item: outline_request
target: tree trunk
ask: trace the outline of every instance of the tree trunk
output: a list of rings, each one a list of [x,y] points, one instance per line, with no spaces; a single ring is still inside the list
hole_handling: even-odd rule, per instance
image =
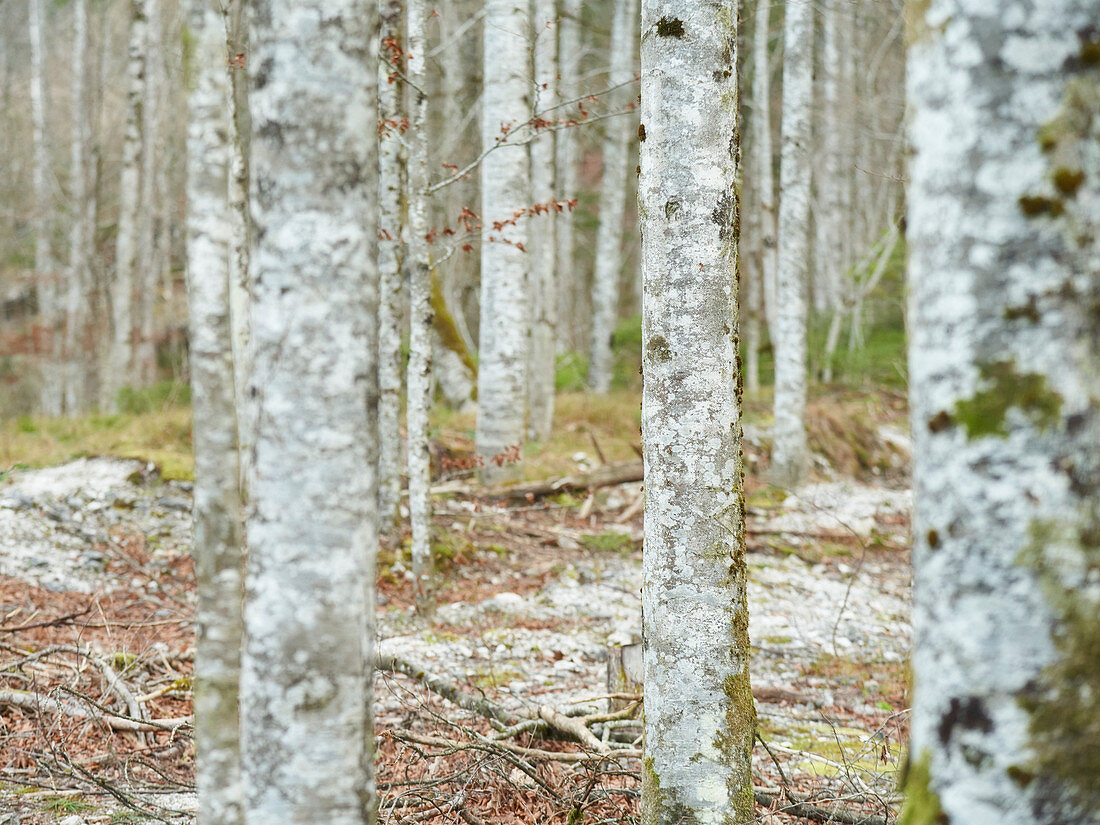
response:
[[[228,197],[230,127],[225,106],[228,84],[224,28],[218,0],[193,0],[188,11],[188,32],[195,46],[187,140],[187,254],[191,376],[195,465],[195,563],[198,593],[195,704],[197,763],[196,776],[202,825],[241,825],[243,818],[239,741],[238,693],[242,634],[242,541],[237,432],[229,304],[229,248],[231,220]]]
[[[373,590],[377,537],[375,328],[377,290],[373,245],[378,225],[370,218],[377,198],[377,3],[371,0],[259,0],[252,7],[252,188],[256,233],[253,321],[254,366],[251,387],[258,407],[249,494],[246,638],[242,660],[242,763],[248,824],[355,825],[373,821],[372,716]]]
[[[143,96],[146,67],[146,0],[130,0],[130,26],[127,71],[126,125],[122,151],[122,164],[115,276],[111,291],[112,321],[112,337],[108,358],[100,384],[100,403],[103,408],[116,409],[119,389],[130,382],[133,357],[133,310],[134,272],[137,249],[137,237],[140,200]]]
[[[775,358],[774,433],[771,473],[773,482],[781,487],[794,488],[804,481],[810,467],[804,418],[807,380],[806,355],[807,276],[809,235],[809,208],[811,177],[810,154],[812,94],[813,10],[811,3],[798,1],[786,5],[780,200],[776,289],[776,308],[772,330]]]
[[[164,261],[160,253],[163,240],[160,233],[163,205],[158,196],[163,190],[162,181],[166,161],[162,136],[163,128],[161,111],[164,92],[161,10],[160,0],[146,0],[147,7],[145,80],[142,111],[141,191],[135,278],[137,284],[139,333],[134,354],[133,380],[140,385],[148,385],[155,379],[156,369],[155,336],[155,316],[156,296],[162,282],[160,267]]]
[[[754,104],[753,135],[757,192],[759,197],[760,235],[762,247],[762,266],[763,296],[768,330],[774,335],[775,326],[777,249],[777,230],[770,107],[771,103],[769,45],[770,28],[769,24],[770,0],[758,0],[755,11],[753,51],[754,71],[752,92]]]
[[[585,280],[576,264],[574,253],[574,211],[568,210],[557,216],[555,237],[556,247],[555,255],[558,277],[559,320],[557,334],[560,351],[579,350],[583,326]],[[572,99],[579,93],[580,64],[582,55],[580,17],[582,7],[580,0],[559,0],[558,54],[560,75],[557,85],[558,103]],[[568,200],[578,196],[577,132],[573,129],[567,128],[557,132],[555,146],[555,178],[556,196],[558,200]],[[566,114],[559,109],[559,118]]]
[[[912,15],[908,72],[911,147],[908,239],[910,255],[910,393],[915,445],[914,701],[907,809],[902,822],[996,822],[1008,825],[1098,822],[1100,787],[1097,783],[1100,707],[1098,553],[1100,549],[1100,315],[1095,239],[1100,227],[1100,136],[1096,128],[1100,83],[1096,60],[1096,3],[1091,0],[1057,0],[990,13],[978,6],[933,0]]]
[[[70,193],[72,222],[70,232],[70,255],[67,280],[66,315],[66,337],[67,351],[65,388],[67,413],[78,414],[86,408],[89,365],[85,336],[88,328],[91,279],[92,216],[87,209],[89,172],[89,123],[85,80],[88,74],[88,33],[87,0],[75,0],[73,7],[74,16],[71,161],[70,174],[71,184]]]
[[[641,27],[642,110],[639,203],[642,231],[644,384],[642,418],[646,487],[642,601],[645,654],[645,759],[641,821],[646,824],[749,822],[754,814],[750,757],[756,719],[749,681],[739,375],[736,365],[737,123],[737,15],[729,6],[716,7],[687,0],[643,0]]]
[[[514,214],[529,204],[528,153],[525,145],[506,145],[493,149],[529,118],[527,58],[527,0],[487,0],[484,26],[484,89],[482,105],[482,150],[492,149],[480,165],[483,234],[481,252],[481,307],[480,311],[477,451],[485,463],[485,481],[500,481],[515,473],[510,465],[493,461],[511,447],[523,444],[525,435],[527,356],[529,313],[527,278],[527,224]]]
[[[840,33],[838,0],[824,0],[821,4],[822,28],[821,72],[822,98],[819,116],[820,123],[816,169],[816,206],[814,222],[816,232],[814,256],[814,305],[817,312],[836,311],[842,307],[841,283],[841,266],[842,222],[845,216],[841,182],[842,122],[848,114],[841,110],[840,91]]]
[[[554,409],[558,310],[556,258],[556,211],[550,208],[533,216],[529,239],[529,270],[532,311],[528,377],[529,437],[544,442],[551,436]],[[557,66],[557,17],[555,0],[530,0],[530,23],[533,34],[533,83],[530,98],[533,119],[556,102]],[[530,200],[536,205],[549,203],[555,199],[555,133],[550,131],[537,132],[529,145],[531,184]]]
[[[42,354],[42,385],[40,397],[42,412],[48,415],[59,415],[62,411],[62,388],[60,371],[61,319],[57,265],[53,250],[51,224],[53,201],[49,187],[50,161],[47,139],[46,90],[44,71],[43,0],[29,0],[29,27],[31,62],[30,94],[33,128],[34,160],[33,164],[35,271],[36,292],[40,315],[47,330],[47,352]]]
[[[409,359],[407,377],[407,407],[409,503],[412,538],[412,565],[419,599],[423,602],[432,567],[431,544],[431,507],[430,490],[431,460],[428,437],[432,382],[433,312],[431,302],[431,265],[429,243],[427,188],[429,184],[428,151],[427,88],[428,81],[426,28],[429,12],[425,0],[408,0],[406,47],[410,125],[406,140],[409,150],[408,165],[410,324]]]
[[[401,429],[400,425],[403,303],[402,253],[405,223],[402,205],[403,172],[402,167],[402,82],[397,75],[404,71],[404,37],[401,0],[379,0],[383,65],[379,67],[380,154],[378,267],[380,280],[378,346],[379,393],[379,527],[385,534],[396,526],[401,495]]]
[[[592,299],[592,328],[588,382],[594,392],[604,394],[609,391],[613,372],[612,338],[615,329],[619,305],[623,226],[628,178],[627,171],[629,143],[637,128],[634,116],[621,115],[608,125],[603,153],[604,167],[600,191],[599,217]],[[634,71],[634,48],[637,0],[616,0],[612,28],[610,86],[629,83]],[[625,87],[610,94],[609,99],[612,108],[624,107],[633,97],[631,87]]]

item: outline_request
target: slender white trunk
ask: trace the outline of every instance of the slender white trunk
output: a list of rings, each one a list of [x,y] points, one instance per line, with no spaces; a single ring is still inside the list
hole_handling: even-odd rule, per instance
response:
[[[127,76],[126,124],[122,150],[122,164],[115,275],[111,290],[112,324],[112,338],[108,358],[100,384],[100,405],[106,408],[115,408],[118,390],[130,381],[133,356],[133,308],[134,274],[137,240],[137,228],[140,206],[140,161],[142,142],[142,111],[146,57],[146,0],[130,0],[130,25]]]
[[[582,346],[580,332],[583,328],[584,280],[574,257],[574,214],[571,209],[557,215],[555,236],[556,248],[555,258],[558,276],[559,322],[556,332],[561,351],[575,350]],[[569,100],[578,95],[581,55],[581,0],[559,0],[558,54],[560,75],[557,85],[558,102]],[[555,147],[555,183],[557,200],[569,200],[577,197],[578,185],[577,132],[568,128],[557,132]],[[564,116],[564,111],[560,110],[559,118]]]
[[[227,197],[230,127],[224,103],[228,85],[224,31],[219,0],[191,0],[187,18],[188,34],[194,44],[187,141],[187,259],[195,479],[195,561],[198,592],[195,702],[197,763],[196,773],[202,825],[241,825],[243,818],[239,741],[238,691],[242,634],[242,539],[233,360],[230,334],[229,273],[230,212]]]
[[[849,115],[841,110],[840,85],[839,0],[824,0],[821,4],[822,28],[821,82],[822,97],[819,121],[820,125],[819,150],[815,159],[816,190],[814,270],[813,300],[816,312],[838,311],[841,306],[841,266],[842,222],[845,216],[841,182],[842,121]]]
[[[506,145],[489,153],[480,166],[483,234],[481,253],[481,283],[477,450],[485,462],[484,478],[491,480],[509,476],[513,468],[492,461],[508,449],[525,442],[527,345],[530,312],[527,284],[527,222],[515,219],[515,214],[529,203],[528,153],[525,145]],[[487,0],[484,24],[484,86],[481,129],[483,149],[490,149],[504,140],[508,132],[526,122],[529,116],[528,39],[527,0]]]
[[[647,825],[693,822],[702,825],[752,821],[753,798],[750,756],[756,722],[749,682],[739,375],[736,365],[737,123],[737,12],[729,5],[714,6],[683,0],[643,0],[641,20],[641,166],[638,201],[642,233],[644,382],[642,420],[646,480],[642,599],[645,654],[645,757],[641,821]]]
[[[373,211],[377,195],[377,5],[375,0],[256,0],[251,9],[252,194],[257,241],[253,258],[253,376],[250,389],[257,403],[247,529],[249,547],[241,687],[242,765],[248,825],[358,825],[373,821],[372,719],[373,591],[377,536],[375,333],[376,290]]]
[[[529,436],[536,440],[545,441],[550,437],[554,412],[558,309],[556,258],[556,212],[553,208],[533,218],[529,235],[529,272],[532,309],[528,378]],[[555,0],[529,0],[531,27],[533,34],[533,84],[530,98],[532,118],[556,101],[557,69],[557,16]],[[555,132],[543,131],[529,144],[531,203],[546,204],[555,198]]]
[[[622,242],[628,174],[629,144],[637,129],[635,116],[622,115],[608,125],[603,150],[604,166],[600,192],[599,216],[592,298],[592,326],[588,383],[592,390],[602,394],[609,392],[612,376],[612,337],[615,331],[620,295],[619,283],[622,260]],[[609,87],[628,83],[634,72],[634,42],[636,38],[637,0],[615,0],[612,30]],[[627,86],[610,94],[611,105],[617,109],[632,99],[633,87]]]
[[[793,0],[786,5],[780,200],[776,284],[776,304],[772,329],[775,357],[774,434],[771,472],[774,483],[787,488],[795,487],[804,481],[809,468],[809,460],[804,417],[806,398],[806,347],[807,283],[811,173],[810,156],[812,94],[813,8],[811,0]]]
[[[135,281],[138,303],[137,325],[139,330],[134,354],[133,379],[136,384],[147,385],[155,378],[155,310],[157,294],[162,280],[160,266],[164,263],[161,253],[162,238],[160,232],[164,208],[158,197],[163,188],[163,168],[166,162],[161,111],[164,92],[163,63],[163,37],[160,0],[146,0],[146,64],[142,111],[141,191],[136,258]]]
[[[755,157],[756,188],[759,196],[760,233],[762,248],[762,262],[763,296],[768,330],[774,334],[776,298],[775,280],[777,264],[777,222],[776,217],[770,103],[770,64],[768,48],[770,31],[769,21],[771,5],[770,0],[758,0],[755,12],[753,51],[754,70],[752,94],[754,103],[753,132],[753,145]]]
[[[406,415],[408,438],[407,462],[409,483],[409,502],[412,537],[412,564],[419,598],[423,599],[432,568],[431,545],[430,454],[428,437],[432,382],[433,313],[431,303],[431,264],[428,240],[427,199],[426,190],[429,183],[428,155],[427,88],[428,79],[426,26],[429,12],[425,0],[408,0],[406,49],[410,122],[407,142],[409,149],[408,163],[410,330]]]
[[[1097,822],[1100,811],[1096,756],[1100,747],[1100,670],[1096,663],[1100,616],[1100,406],[1100,285],[1095,238],[1100,230],[1100,72],[1097,67],[1096,3],[1091,0],[1055,0],[1025,5],[931,0],[912,16],[908,70],[911,146],[908,236],[910,259],[910,392],[915,449],[914,700],[906,821],[1056,825]]]
[[[247,392],[252,360],[250,333],[250,266],[252,235],[249,189],[249,159],[250,121],[248,105],[248,30],[245,11],[245,0],[228,0],[223,6],[225,34],[228,48],[228,64],[229,84],[226,101],[231,128],[230,171],[228,182],[231,228],[229,244],[229,291],[231,336],[235,369],[235,390],[242,484],[248,477],[256,409]]]
[[[402,275],[402,239],[405,233],[402,203],[402,180],[401,87],[398,73],[404,71],[404,37],[401,0],[379,0],[383,65],[379,67],[379,115],[381,120],[380,145],[378,269],[380,281],[378,348],[379,390],[379,524],[382,532],[389,532],[396,524],[401,495],[401,432],[400,428],[403,302]]]
[[[36,292],[42,322],[47,330],[47,352],[43,353],[41,374],[42,382],[40,401],[42,412],[48,415],[59,415],[62,411],[62,386],[59,371],[60,349],[62,339],[56,263],[52,246],[51,218],[53,206],[49,183],[50,165],[47,138],[46,91],[44,71],[43,0],[29,0],[29,29],[31,52],[31,71],[30,94],[32,114],[34,155],[33,170],[33,185],[35,201],[34,228]]]
[[[79,413],[85,409],[89,360],[87,356],[85,336],[88,328],[88,309],[91,286],[90,266],[92,231],[87,210],[89,145],[88,112],[85,82],[88,72],[88,35],[87,0],[74,0],[72,114],[70,188],[71,208],[70,253],[66,290],[66,321],[65,406],[68,413]]]

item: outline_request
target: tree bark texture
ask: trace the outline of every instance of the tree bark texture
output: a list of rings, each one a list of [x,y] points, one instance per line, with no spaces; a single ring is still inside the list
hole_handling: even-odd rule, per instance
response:
[[[528,383],[529,422],[528,435],[535,440],[545,441],[550,437],[554,411],[558,310],[556,256],[557,211],[551,208],[531,218],[529,265],[532,309]],[[530,0],[533,60],[533,78],[530,115],[535,118],[555,103],[558,71],[557,56],[557,13],[555,0]],[[555,132],[542,130],[529,145],[532,203],[545,205],[555,199]]]
[[[610,390],[613,368],[612,338],[616,326],[620,296],[620,274],[623,257],[622,252],[623,222],[628,184],[628,167],[630,140],[637,132],[636,118],[632,115],[620,115],[608,125],[603,149],[604,167],[600,190],[599,216],[592,298],[592,328],[588,382],[593,391],[603,394]],[[637,0],[616,0],[612,27],[610,87],[629,83],[634,71],[634,47],[637,11]],[[633,98],[633,87],[626,86],[611,93],[610,100],[614,108],[624,107]]]
[[[813,7],[810,0],[793,0],[786,5],[780,198],[774,325],[771,330],[775,356],[774,428],[771,472],[773,482],[785,488],[794,488],[804,481],[809,468],[809,461],[805,421],[807,370],[806,338],[811,174],[810,152],[813,85]]]
[[[749,682],[739,374],[736,365],[736,248],[739,220],[736,181],[738,143],[736,66],[738,17],[735,5],[643,0],[641,20],[641,165],[638,202],[642,228],[644,384],[642,418],[645,471],[645,538],[643,558],[643,641],[645,648],[645,756],[641,821],[647,825],[688,822],[711,825],[750,821],[754,813],[750,758],[756,720]]]
[[[228,192],[230,153],[230,126],[225,105],[228,86],[225,34],[219,0],[193,0],[188,11],[188,33],[195,46],[187,138],[187,259],[195,479],[194,498],[195,562],[198,593],[195,704],[198,791],[201,825],[240,825],[244,820],[240,765],[238,695],[242,636],[242,534],[234,369],[230,328],[229,269],[230,215]]]
[[[402,479],[400,418],[402,381],[402,327],[404,315],[402,265],[405,222],[402,205],[403,173],[401,81],[397,75],[404,70],[404,30],[401,0],[379,0],[383,64],[379,68],[379,221],[380,227],[378,243],[379,295],[378,361],[379,383],[379,526],[384,533],[392,530],[397,522]]]
[[[1095,239],[1100,231],[1100,42],[1095,1],[934,0],[911,10],[908,79],[912,156],[908,217],[910,265],[910,387],[915,449],[914,700],[907,822],[945,821],[1007,825],[1099,822],[1100,672],[1096,665],[1100,622],[1100,327],[1100,266]]]
[[[252,391],[258,407],[250,484],[245,614],[246,639],[242,663],[242,765],[246,798],[246,824],[357,825],[373,820],[371,678],[374,564],[377,546],[374,358],[376,285],[373,212],[377,195],[377,5],[375,0],[259,0],[252,6],[252,188],[255,222]]]
[[[768,330],[774,334],[775,324],[775,278],[777,263],[777,232],[771,122],[771,99],[769,46],[771,0],[758,0],[755,11],[753,49],[754,70],[752,91],[754,106],[752,123],[756,181],[755,186],[759,199],[760,238],[762,248],[761,262],[765,311]]]
[[[408,165],[410,332],[406,413],[408,437],[407,465],[409,484],[409,503],[412,538],[412,566],[418,594],[423,597],[432,566],[429,428],[432,381],[433,312],[431,302],[431,265],[429,242],[427,190],[429,183],[427,97],[428,72],[426,30],[429,12],[425,0],[408,0],[406,49],[410,126],[406,139],[409,148]]]
[[[155,323],[156,294],[161,285],[161,277],[166,260],[162,253],[164,240],[162,229],[164,206],[160,197],[164,192],[164,168],[167,163],[165,148],[162,108],[165,92],[163,58],[163,31],[160,0],[146,0],[147,5],[145,85],[143,95],[142,118],[141,191],[135,276],[138,300],[137,337],[134,355],[133,381],[139,385],[148,385],[156,378]]]
[[[476,450],[486,463],[484,476],[487,481],[502,480],[513,473],[512,467],[493,463],[493,458],[525,441],[527,360],[530,308],[528,283],[527,222],[516,214],[530,203],[527,146],[502,144],[510,132],[527,122],[530,114],[528,64],[528,13],[526,0],[487,0],[484,24],[484,89],[482,103],[482,148],[489,151],[480,167],[483,233],[481,251],[481,306],[480,310],[478,407]]]
[[[580,332],[584,328],[585,280],[576,264],[574,253],[574,211],[569,210],[557,215],[555,237],[558,280],[559,321],[557,335],[561,351],[577,350],[582,346]],[[580,20],[581,0],[559,0],[558,53],[560,75],[557,84],[558,103],[573,99],[579,92],[582,49]],[[577,196],[578,182],[577,134],[574,129],[568,128],[557,132],[555,144],[555,186],[557,200],[568,200]],[[564,116],[564,111],[559,110],[559,117]]]

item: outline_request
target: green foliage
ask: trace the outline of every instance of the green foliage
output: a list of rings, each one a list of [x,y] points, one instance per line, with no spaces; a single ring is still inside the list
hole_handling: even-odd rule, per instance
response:
[[[584,354],[576,352],[565,352],[556,357],[555,392],[583,392],[586,388],[586,379],[588,368],[588,360]]]

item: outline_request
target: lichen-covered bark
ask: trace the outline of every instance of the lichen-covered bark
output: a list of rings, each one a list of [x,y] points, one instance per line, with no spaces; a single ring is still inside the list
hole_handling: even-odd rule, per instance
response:
[[[379,271],[378,358],[379,384],[379,526],[384,533],[392,530],[396,523],[401,494],[401,450],[400,417],[402,380],[401,371],[402,360],[401,345],[403,319],[401,257],[405,221],[401,205],[403,180],[400,124],[402,108],[399,82],[395,73],[403,70],[404,40],[402,6],[400,0],[379,0],[382,44],[393,42],[395,49],[383,44],[381,58],[386,62],[379,66],[379,102],[380,130],[378,267]],[[392,63],[393,56],[399,52],[398,65]]]
[[[408,166],[410,334],[407,380],[407,408],[409,501],[412,538],[412,565],[418,593],[423,595],[432,564],[431,547],[430,453],[428,435],[432,380],[433,313],[431,303],[431,264],[428,240],[427,197],[426,192],[429,182],[427,101],[426,92],[428,80],[426,26],[429,12],[425,0],[408,0],[407,5],[407,28],[406,57],[409,82],[410,124],[407,140],[409,149]]]
[[[587,309],[584,297],[584,279],[574,259],[574,212],[569,209],[556,217],[556,266],[558,284],[559,318],[557,333],[559,348],[563,351],[579,349],[578,331],[583,329]],[[578,93],[581,55],[580,0],[559,0],[558,50],[559,62],[559,76],[556,88],[559,103],[573,98]],[[578,189],[577,136],[575,129],[565,129],[557,132],[555,147],[555,187],[557,200],[567,200],[576,197]]]
[[[748,822],[752,817],[753,799],[749,757],[753,740],[754,712],[749,685],[739,374],[736,364],[736,253],[739,213],[735,183],[738,152],[736,67],[737,25],[735,6],[642,0],[641,41],[641,164],[638,201],[642,228],[644,382],[642,420],[646,481],[643,610],[645,657],[645,767],[642,820],[647,825],[689,822],[708,825]]]
[[[612,338],[615,328],[620,295],[619,280],[622,258],[621,252],[626,195],[629,141],[637,132],[636,119],[623,115],[610,123],[604,143],[604,168],[600,191],[599,215],[592,300],[592,330],[588,382],[596,393],[608,393],[612,374]],[[612,27],[610,87],[629,82],[633,74],[637,8],[637,0],[616,0]],[[610,96],[611,106],[622,107],[634,96],[632,87],[623,87]]]
[[[156,370],[155,349],[155,303],[163,266],[167,263],[162,253],[164,241],[162,225],[164,221],[164,206],[158,197],[164,193],[165,167],[168,161],[165,151],[162,98],[165,94],[162,52],[163,35],[160,0],[146,0],[146,65],[142,112],[141,190],[135,265],[138,334],[134,354],[133,380],[135,384],[150,384],[155,378]]]
[[[253,391],[258,408],[250,483],[244,649],[241,680],[242,760],[248,824],[357,825],[373,819],[371,683],[373,566],[377,548],[374,389],[376,281],[372,214],[376,198],[377,4],[372,0],[258,0],[252,7],[252,189],[257,242],[253,258]]]
[[[814,218],[816,237],[814,256],[815,267],[813,296],[815,309],[819,312],[831,309],[836,315],[841,309],[841,275],[842,227],[847,215],[841,171],[842,157],[843,120],[851,114],[841,111],[840,94],[841,57],[840,52],[840,16],[843,12],[837,0],[824,0],[821,4],[822,26],[821,72],[822,98],[819,119],[820,126],[819,147],[816,160],[816,208]]]
[[[525,439],[527,355],[530,303],[527,281],[527,222],[515,219],[517,211],[529,205],[528,156],[525,145],[506,145],[487,154],[480,167],[483,234],[481,250],[481,284],[478,391],[477,452],[486,461],[485,480],[505,478],[514,470],[508,465],[494,465],[491,460],[511,446],[521,445]],[[487,0],[484,22],[484,84],[481,124],[483,150],[494,146],[529,118],[528,41],[528,20],[526,0]]]
[[[753,49],[754,72],[752,89],[754,108],[752,117],[755,185],[759,200],[760,240],[762,247],[761,276],[766,320],[769,331],[775,331],[775,290],[777,227],[775,204],[771,119],[770,63],[768,50],[771,3],[767,0],[758,0],[755,10]]]
[[[914,695],[912,761],[926,766],[929,805],[940,805],[945,821],[975,823],[1094,823],[1100,821],[1100,730],[1100,671],[1097,667],[1100,620],[1100,348],[1100,267],[1095,240],[1100,229],[1100,40],[1094,0],[932,0],[912,8],[907,88],[912,107],[908,240],[910,255],[910,378],[915,464]],[[913,801],[909,822],[930,821]]]
[[[123,141],[115,272],[111,290],[112,333],[107,360],[100,384],[100,404],[105,408],[115,408],[119,389],[129,381],[132,357],[134,269],[137,244],[137,225],[140,206],[140,162],[142,135],[142,102],[146,57],[146,0],[130,0],[130,22],[127,73],[126,124]]]
[[[775,356],[774,429],[771,473],[773,483],[792,489],[804,480],[809,466],[805,420],[807,375],[806,360],[806,337],[811,169],[810,159],[813,45],[813,8],[809,0],[795,0],[786,4],[781,164],[775,311],[771,330]]]
[[[89,123],[85,84],[88,68],[88,37],[87,0],[74,0],[74,33],[72,57],[73,73],[72,85],[73,111],[70,151],[71,164],[70,168],[72,219],[70,230],[70,248],[66,290],[67,351],[65,377],[66,411],[72,414],[82,413],[86,405],[86,391],[88,358],[84,345],[84,335],[87,326],[89,299],[92,286],[91,267],[93,213],[88,211]]]
[[[530,235],[530,278],[532,306],[528,385],[529,435],[538,441],[550,438],[554,409],[558,311],[556,257],[556,213],[553,209],[533,219]],[[533,93],[530,97],[533,118],[554,103],[557,80],[557,17],[555,0],[530,0],[531,27],[533,34]],[[530,145],[531,203],[546,204],[555,198],[555,132],[545,131],[537,135]]]
[[[196,775],[200,807],[199,821],[205,825],[241,825],[244,817],[240,770],[238,695],[242,633],[242,539],[233,361],[230,335],[229,274],[230,216],[228,194],[230,126],[225,105],[228,85],[224,29],[218,0],[192,0],[187,11],[188,35],[195,48],[189,100],[187,147],[187,262],[195,480],[194,498],[195,562],[198,592],[195,703]]]

